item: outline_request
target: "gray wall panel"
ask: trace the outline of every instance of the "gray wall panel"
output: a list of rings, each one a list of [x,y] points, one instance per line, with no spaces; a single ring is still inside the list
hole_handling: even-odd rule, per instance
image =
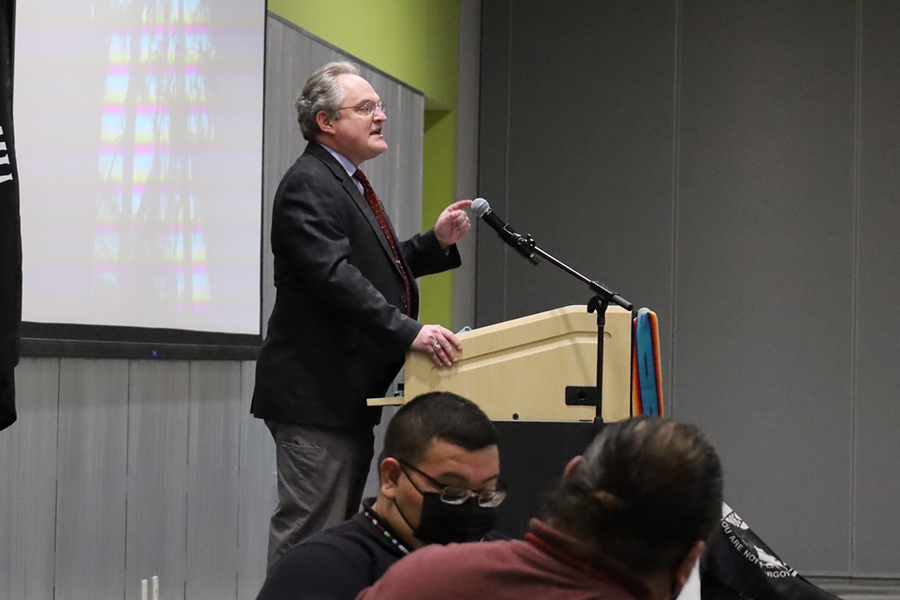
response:
[[[280,21],[268,17],[267,23],[265,100],[264,123],[263,201],[262,237],[263,241],[262,290],[262,330],[265,334],[268,318],[274,305],[274,280],[270,238],[272,202],[282,175],[302,152],[305,143],[299,134],[293,102],[297,92],[293,71],[307,72],[306,60],[312,40],[297,41],[290,35],[291,29]]]
[[[125,590],[126,469],[128,417],[128,362],[124,360],[98,360],[62,359],[60,369],[57,529],[56,538],[56,586],[58,598],[121,598]]]
[[[726,466],[728,502],[791,564],[807,572],[849,573],[852,300],[855,25],[853,3],[802,2],[719,3],[713,1],[684,3],[680,66],[679,164],[675,382],[676,415],[701,425],[719,446]]]
[[[155,575],[160,577],[160,598],[183,598],[186,576],[186,519],[188,480],[187,460],[189,405],[189,363],[166,361],[132,361],[130,371],[127,492],[128,496],[126,563],[126,600],[138,600],[140,596],[139,581]]]
[[[238,550],[239,446],[240,420],[247,418],[241,395],[241,363],[229,361],[192,361],[190,365],[190,399],[188,445],[187,496],[187,581],[184,595],[191,600],[216,600],[237,597]]]
[[[478,120],[481,11],[481,0],[459,0],[459,76],[457,108],[456,189],[457,198],[475,198],[478,194]],[[457,331],[465,326],[475,326],[475,266],[476,235],[465,236],[457,245],[462,258],[462,266],[454,272],[453,287],[453,330]]]
[[[892,335],[900,323],[878,309],[900,294],[896,281],[898,167],[896,106],[900,99],[898,9],[895,3],[868,0],[724,2],[670,0],[565,4],[508,0],[483,4],[481,116],[479,190],[518,231],[530,231],[545,249],[660,314],[664,389],[671,415],[700,424],[717,444],[726,463],[728,500],[790,564],[810,574],[900,576],[897,554],[898,528],[881,524],[883,510],[900,491],[894,459],[900,444],[889,428],[897,415],[895,364],[900,357]],[[480,325],[580,300],[578,286],[543,265],[534,269],[501,248],[493,231],[478,234],[477,319]]]
[[[509,18],[510,2],[498,2],[483,3],[481,46],[481,75],[478,168],[478,195],[489,201],[493,210],[502,217],[507,216],[508,200],[507,177],[509,142],[508,138],[509,74],[510,33]],[[523,260],[502,245],[494,231],[481,223],[472,221],[476,236],[477,269],[475,275],[475,324],[479,326],[500,322],[512,318],[507,309],[507,266],[510,260]]]
[[[239,600],[256,598],[265,578],[269,520],[277,504],[275,460],[275,446],[268,430],[262,421],[251,417],[248,413],[255,379],[255,362],[244,362],[241,366],[241,377],[242,415],[239,421],[240,428],[239,477],[240,483],[239,494],[238,541],[240,551],[238,571],[238,596]]]
[[[857,432],[854,449],[855,478],[854,511],[854,572],[860,575],[897,576],[900,569],[900,519],[885,512],[886,507],[896,506],[900,493],[900,464],[897,460],[896,425],[900,420],[900,371],[897,367],[897,333],[900,329],[900,318],[892,308],[900,304],[900,237],[896,228],[900,218],[898,195],[900,188],[900,124],[897,109],[900,104],[900,4],[892,1],[868,1],[862,3],[862,61],[860,173],[857,390],[855,420]]]
[[[673,259],[673,169],[674,59],[676,35],[674,3],[618,2],[591,3],[591,10],[562,10],[554,3],[509,2],[509,47],[500,47],[496,39],[508,34],[494,20],[508,8],[486,4],[482,83],[482,133],[479,190],[519,233],[531,232],[540,247],[589,277],[600,281],[639,306],[651,307],[660,315],[662,346],[670,345]],[[592,295],[585,285],[546,262],[535,267],[504,248],[496,234],[482,225],[478,249],[478,323],[490,323],[485,305],[503,299],[504,309],[496,316],[509,319],[569,304],[586,304]],[[503,293],[490,293],[497,279],[507,282]],[[503,90],[508,84],[508,107],[500,106]],[[508,157],[503,161],[503,134],[507,135]],[[507,77],[498,69],[509,60]],[[505,255],[504,265],[498,264],[497,254]],[[585,70],[585,57],[590,56],[590,68]]]
[[[54,592],[56,505],[57,440],[59,359],[22,359],[15,371],[17,398],[18,420],[9,428],[0,433],[0,529],[2,536],[0,547],[0,599],[52,600]]]

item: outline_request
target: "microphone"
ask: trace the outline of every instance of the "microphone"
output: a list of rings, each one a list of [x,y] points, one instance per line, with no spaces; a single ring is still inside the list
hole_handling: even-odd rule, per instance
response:
[[[520,243],[522,236],[516,232],[512,228],[493,212],[487,200],[480,198],[476,198],[471,205],[473,213],[476,217],[479,217],[498,233],[499,237],[507,244],[515,249],[525,258],[535,265],[541,261],[529,247]]]

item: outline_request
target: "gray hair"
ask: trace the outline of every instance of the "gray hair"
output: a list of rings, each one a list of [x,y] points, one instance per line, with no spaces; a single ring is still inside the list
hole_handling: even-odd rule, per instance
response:
[[[298,115],[298,122],[304,138],[309,141],[314,141],[317,134],[321,131],[316,121],[316,116],[320,111],[324,111],[329,119],[337,120],[340,114],[339,110],[344,98],[343,90],[338,81],[338,76],[345,74],[359,75],[360,71],[359,66],[351,62],[341,61],[329,63],[321,67],[312,74],[306,82],[302,90],[295,100],[295,105]]]

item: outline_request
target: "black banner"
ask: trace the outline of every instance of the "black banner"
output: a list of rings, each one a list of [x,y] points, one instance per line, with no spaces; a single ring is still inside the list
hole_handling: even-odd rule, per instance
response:
[[[840,600],[838,597],[815,586],[787,564],[765,543],[750,528],[730,507],[711,537],[706,552],[701,561],[701,600]]]
[[[22,259],[18,176],[15,159],[13,123],[12,117],[15,13],[15,0],[3,0],[3,6],[0,10],[0,431],[16,421],[14,369],[18,363],[21,322],[22,292]]]

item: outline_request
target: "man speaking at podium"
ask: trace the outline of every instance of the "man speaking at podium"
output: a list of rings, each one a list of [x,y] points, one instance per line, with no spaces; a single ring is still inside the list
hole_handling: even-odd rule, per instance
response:
[[[359,165],[387,151],[383,128],[387,118],[382,101],[354,64],[339,61],[322,66],[307,81],[295,104],[301,131],[308,144],[304,153],[284,175],[274,199],[271,234],[276,300],[257,363],[251,414],[265,421],[275,439],[279,502],[271,521],[268,554],[269,570],[283,553],[311,534],[347,519],[358,510],[373,452],[373,426],[380,419],[380,409],[367,407],[366,398],[384,396],[410,350],[427,353],[437,366],[450,366],[461,344],[452,332],[441,326],[417,323],[419,298],[415,278],[460,266],[456,243],[471,227],[465,210],[472,201],[458,201],[442,211],[433,229],[404,241],[398,240],[377,196]]]

